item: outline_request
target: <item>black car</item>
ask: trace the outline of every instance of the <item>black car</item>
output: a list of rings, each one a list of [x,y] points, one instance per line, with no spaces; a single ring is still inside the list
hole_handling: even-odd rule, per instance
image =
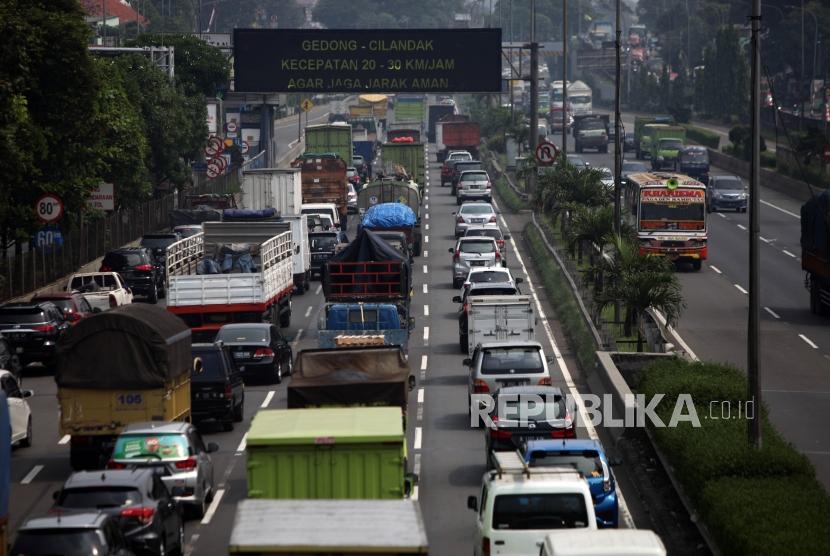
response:
[[[140,241],[140,246],[149,250],[153,259],[154,264],[162,277],[162,282],[164,282],[166,271],[166,267],[167,249],[174,243],[180,240],[183,236],[179,233],[175,232],[165,233],[145,234]]]
[[[252,376],[267,378],[273,383],[281,383],[283,377],[291,374],[292,366],[292,350],[288,342],[280,333],[277,327],[269,323],[240,323],[225,325],[221,327],[216,337],[216,342],[222,342],[227,349],[240,374],[246,379]]]
[[[16,355],[22,366],[35,362],[40,362],[50,368],[55,365],[56,347],[59,339],[70,326],[63,313],[54,303],[45,301],[36,303],[10,303],[0,306],[0,333],[9,344],[12,353]]]
[[[142,246],[132,248],[122,248],[106,253],[101,263],[100,272],[118,272],[124,279],[134,295],[143,296],[151,303],[156,303],[159,297],[163,297],[165,293],[164,288],[164,279],[150,251]]]
[[[334,254],[335,248],[339,242],[338,232],[333,231],[325,232],[311,232],[308,234],[309,238],[310,252],[311,257],[310,266],[310,273],[313,278],[317,274],[322,278],[323,267]]]
[[[115,517],[99,511],[67,514],[29,519],[18,531],[9,554],[32,556],[52,556],[58,554],[65,556],[87,556],[94,554],[101,556],[131,556],[135,553],[128,549],[128,543]]]
[[[54,493],[54,512],[100,511],[115,517],[131,548],[135,551],[147,552],[164,555],[175,551],[184,552],[184,529],[182,511],[162,480],[157,466],[131,469],[81,472],[73,473],[60,490]]]
[[[193,344],[192,351],[194,362],[191,380],[191,412],[194,422],[213,420],[220,422],[225,431],[233,430],[233,423],[243,421],[244,397],[244,386],[242,378],[236,367],[231,361],[226,347],[220,343],[211,344]]]

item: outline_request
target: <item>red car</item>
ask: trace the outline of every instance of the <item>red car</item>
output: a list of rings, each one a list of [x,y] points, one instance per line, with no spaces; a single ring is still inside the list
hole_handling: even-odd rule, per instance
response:
[[[45,301],[51,302],[59,308],[63,313],[66,320],[73,326],[83,319],[99,311],[92,308],[88,301],[84,297],[81,293],[75,291],[71,292],[63,292],[45,293],[34,296],[31,301],[33,303]]]

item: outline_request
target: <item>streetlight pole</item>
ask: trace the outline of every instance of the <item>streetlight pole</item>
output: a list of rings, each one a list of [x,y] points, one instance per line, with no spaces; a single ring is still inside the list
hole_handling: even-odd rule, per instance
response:
[[[801,0],[801,74],[801,80],[803,84],[806,80],[805,61],[805,21],[804,0]],[[805,101],[804,95],[802,90],[801,114],[799,120],[799,130],[803,130],[803,124]]]
[[[760,359],[760,252],[759,244],[760,222],[760,86],[761,64],[760,60],[761,0],[753,0],[751,20],[751,153],[749,197],[749,292],[748,337],[747,367],[749,400],[753,402],[755,412],[748,424],[749,444],[757,449],[761,448],[762,440],[761,417],[762,402],[761,398]]]
[[[568,15],[567,8],[568,0],[563,0],[563,75],[562,79],[563,83],[563,94],[562,117],[563,118],[561,152],[562,156],[566,156],[567,151],[568,113],[568,22]]]
[[[530,152],[535,154],[538,136],[538,48],[536,41],[535,31],[536,17],[536,0],[531,0],[530,25],[530,103],[531,106],[529,147]],[[536,172],[531,172],[528,179],[528,191],[531,195],[535,194],[536,176]]]
[[[621,0],[616,0],[616,40],[615,44],[616,56],[615,104],[615,123],[614,182],[614,220],[613,227],[615,235],[619,238],[621,226],[621,200],[620,202],[621,188],[622,149],[621,132],[621,110],[620,105],[621,83],[621,55],[622,47],[621,38],[622,34],[621,25]]]

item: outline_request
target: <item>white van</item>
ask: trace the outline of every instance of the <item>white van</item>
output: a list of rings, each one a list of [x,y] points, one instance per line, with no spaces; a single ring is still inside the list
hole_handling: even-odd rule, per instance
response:
[[[334,224],[339,230],[341,227],[341,221],[339,212],[336,204],[332,203],[305,203],[301,205],[301,214],[319,214],[329,216]]]
[[[666,556],[667,552],[660,538],[653,532],[649,530],[629,529],[602,529],[598,530],[561,530],[548,533],[539,556]]]
[[[551,529],[584,529],[596,530],[596,521],[591,495],[587,483],[579,473],[567,468],[529,468],[517,452],[495,452],[496,470],[484,474],[480,501],[475,495],[468,498],[468,507],[475,512],[474,555],[523,556],[537,554]]]

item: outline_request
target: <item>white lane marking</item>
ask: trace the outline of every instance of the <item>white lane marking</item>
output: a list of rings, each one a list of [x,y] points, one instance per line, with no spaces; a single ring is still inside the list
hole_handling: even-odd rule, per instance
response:
[[[417,402],[421,405],[424,401],[425,392],[424,388],[419,388],[417,396]]]
[[[296,346],[299,342],[303,333],[304,329],[299,329],[295,338],[292,343],[292,347],[296,347]]]
[[[424,264],[423,267],[423,271],[425,274],[428,273],[428,265]]]
[[[20,482],[20,484],[28,484],[32,482],[37,475],[44,467],[44,465],[35,465],[30,471]]]
[[[417,501],[419,496],[419,487],[418,485],[414,485],[410,498],[412,500]]]
[[[722,274],[722,271],[713,265],[709,265],[712,270],[718,274]]]
[[[427,326],[425,326],[423,330],[423,338],[424,342],[428,341],[429,337],[429,327]]]
[[[205,513],[203,518],[200,523],[203,525],[208,525],[213,517],[225,492],[225,489],[218,489],[210,505]]]
[[[265,398],[260,407],[263,408],[267,408],[272,400],[275,394],[275,390],[270,390],[267,394]]]
[[[313,307],[309,306],[306,311],[305,316],[307,318],[311,315],[312,309]]]
[[[424,236],[424,241],[425,243],[429,243],[429,236],[427,235]]]
[[[759,239],[765,243],[769,244],[772,241],[768,239],[763,237],[764,236],[759,236]]]
[[[236,454],[238,455],[243,454],[245,450],[247,445],[247,434],[249,433],[245,433],[242,438],[236,450]]]
[[[63,445],[67,444],[71,440],[71,436],[67,434],[63,436],[58,442],[59,445]]]
[[[427,230],[428,232],[429,228],[429,224],[426,224],[425,226],[425,230]]]
[[[416,427],[415,431],[415,435],[413,445],[413,450],[420,450],[422,445],[422,427]]]
[[[319,295],[322,289],[322,284],[319,284],[315,291],[315,295]]]
[[[737,227],[740,229],[745,231],[747,228],[744,226],[740,224],[737,224]]]
[[[422,355],[420,370],[422,370],[422,371],[427,369],[428,357],[427,355]]]
[[[760,202],[765,205],[777,210],[783,213],[791,216],[795,218],[800,220],[800,215],[796,214],[792,212],[777,206],[762,199]]]
[[[427,202],[424,206],[425,210],[429,210],[429,206]]]
[[[797,335],[806,343],[811,347],[814,349],[818,349],[819,346],[816,344],[806,336],[802,334]]]
[[[186,547],[185,556],[189,556],[192,555],[194,547],[200,536],[198,533],[194,533],[191,537],[189,542]]]
[[[429,213],[426,213],[425,216],[426,219],[429,219],[430,217]]]
[[[785,249],[781,251],[783,252],[783,253],[793,258],[795,258],[798,256]]]
[[[776,319],[780,319],[781,318],[778,314],[768,307],[765,306],[764,308],[766,312],[767,312],[773,317]]]
[[[425,284],[423,284],[423,293],[426,294],[428,293],[428,286],[425,282]]]
[[[734,287],[744,294],[748,294],[749,292],[741,286],[738,284],[734,284]]]
[[[422,252],[424,257],[427,258],[428,258],[428,254],[429,254],[428,250],[425,250]]]
[[[722,218],[726,219],[727,218],[725,214],[718,212],[719,213],[715,213],[717,214]]]
[[[429,195],[425,195],[424,200],[427,201],[429,200]]]
[[[424,316],[429,316],[429,305],[424,305]]]

